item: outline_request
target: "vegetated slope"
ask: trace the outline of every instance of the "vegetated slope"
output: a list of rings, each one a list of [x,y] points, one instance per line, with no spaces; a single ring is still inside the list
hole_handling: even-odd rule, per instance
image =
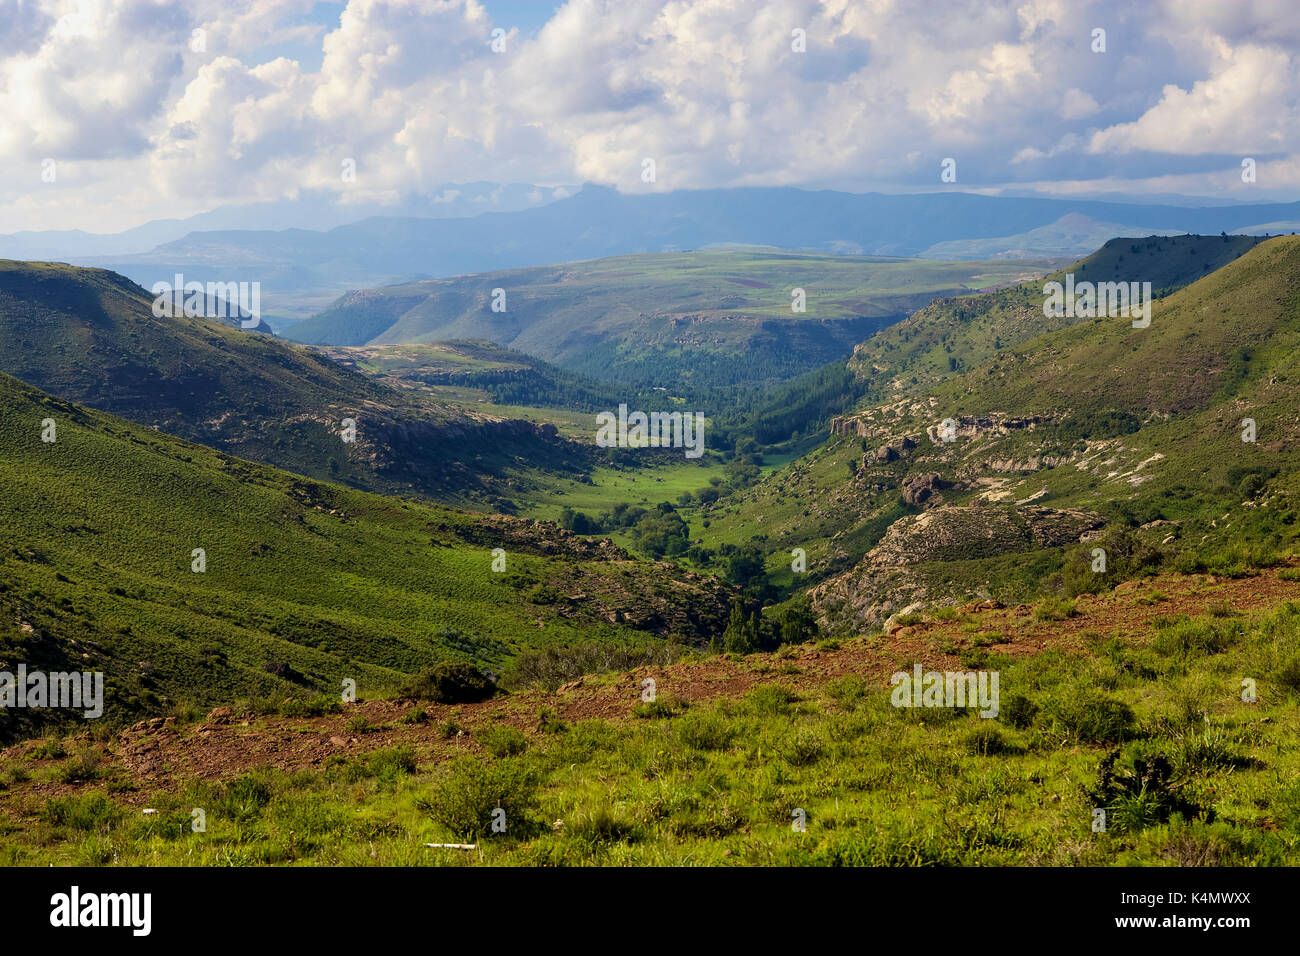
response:
[[[950,263],[760,252],[719,251],[632,256],[456,277],[349,293],[324,312],[287,332],[292,339],[312,344],[375,345],[473,338],[486,339],[542,358],[574,372],[635,387],[658,386],[673,388],[764,384],[790,378],[847,353],[855,343],[939,295],[1022,278],[1051,268],[1046,260]],[[792,311],[792,293],[804,289],[806,312]]]
[[[1092,255],[1047,276],[990,293],[940,299],[857,346],[848,367],[867,383],[870,401],[898,397],[973,368],[1002,350],[1078,321],[1072,316],[1045,317],[1043,286],[1047,281],[1063,281],[1068,272],[1079,282],[1150,282],[1154,296],[1165,296],[1238,258],[1263,240],[1252,236],[1158,236],[1113,239]]]
[[[462,706],[407,699],[364,700],[323,716],[281,715],[239,705],[140,724],[103,742],[82,739],[22,743],[0,752],[0,824],[8,830],[0,855],[5,865],[475,865],[1250,865],[1293,865],[1300,860],[1300,750],[1291,745],[1300,727],[1300,588],[1292,568],[1237,581],[1170,574],[1079,600],[1067,620],[1045,619],[1038,607],[973,604],[878,636],[786,646],[776,653],[699,658],[573,680],[554,691],[533,689]],[[996,715],[980,717],[980,707],[893,707],[890,674],[916,665],[939,673],[977,669],[999,674]],[[207,808],[207,831],[195,835],[188,826],[193,806]],[[509,808],[506,833],[491,829],[498,807]],[[1256,699],[1243,701],[1242,676],[1254,680]],[[656,683],[656,700],[641,701],[647,677]],[[1106,810],[1106,829],[1094,831],[1097,808]],[[471,851],[441,845],[476,842]]]
[[[1106,583],[1106,575],[1078,577],[1079,564],[1061,566],[1065,550],[1079,557],[1078,539],[1146,526],[1137,541],[1111,542],[1148,562],[1197,560],[1233,543],[1285,548],[1291,537],[1295,426],[1297,341],[1300,239],[1280,236],[1153,305],[1151,327],[1133,328],[1129,316],[1088,320],[1004,347],[963,373],[934,371],[924,380],[886,389],[882,382],[864,410],[837,420],[828,444],[712,510],[706,545],[760,538],[776,566],[789,564],[789,550],[800,546],[809,552],[809,583],[825,616],[851,627],[872,626],[911,604],[961,598],[997,582],[1008,599],[1046,586],[1070,589]],[[935,306],[930,321],[959,331],[958,345],[973,338],[958,316]],[[1244,418],[1257,421],[1258,442],[1240,441]],[[973,298],[961,303],[970,314],[1005,316],[994,312]],[[918,346],[903,359],[919,370],[930,352]],[[925,542],[936,537],[953,545],[937,559]],[[930,323],[916,322],[912,341],[930,336]],[[1219,563],[1228,570],[1251,556],[1228,556]],[[943,441],[940,427],[951,419],[954,441]],[[1185,259],[1180,245],[1164,239],[1166,251]],[[986,298],[1002,304],[1008,295],[1000,291]],[[824,576],[849,572],[827,585]]]
[[[491,420],[384,386],[298,346],[195,317],[154,317],[150,295],[116,273],[55,264],[0,262],[0,369],[54,394],[251,459],[265,461],[315,478],[327,478],[387,492],[412,493],[449,500],[481,499],[502,490],[508,472],[543,466],[566,471],[579,451],[530,423]],[[356,422],[355,442],[343,442],[344,418]]]
[[[612,545],[573,537],[551,525],[503,516],[472,515],[317,482],[231,457],[58,399],[0,374],[0,661],[48,670],[95,669],[107,672],[110,719],[117,721],[180,700],[215,702],[305,688],[336,693],[347,676],[373,691],[440,659],[453,658],[500,666],[518,649],[589,638],[638,642],[665,637],[701,642],[724,624],[729,599],[722,585],[669,567],[635,560]],[[56,714],[10,711],[4,717],[8,734],[25,721]],[[505,551],[506,571],[491,570],[497,547]],[[195,549],[204,549],[204,571],[194,571]],[[49,419],[54,422],[54,442],[42,441]]]
[[[495,404],[559,408],[590,412],[610,409],[630,400],[627,389],[571,373],[529,355],[482,340],[457,340],[442,342],[342,347],[316,346],[311,348],[344,366],[354,368],[394,388],[427,390],[449,404],[454,403],[455,389],[478,389]],[[654,393],[638,396],[637,408],[646,409],[645,400],[653,400]]]

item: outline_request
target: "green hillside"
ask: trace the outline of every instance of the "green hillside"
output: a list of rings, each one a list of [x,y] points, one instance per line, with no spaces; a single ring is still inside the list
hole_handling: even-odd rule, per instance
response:
[[[1156,301],[1150,328],[1135,329],[1128,318],[1089,319],[1032,337],[1032,329],[1044,325],[1042,288],[1009,290],[932,306],[858,349],[911,373],[903,383],[876,370],[862,382],[868,395],[860,412],[835,420],[831,438],[819,449],[701,513],[710,523],[698,531],[706,547],[759,541],[775,579],[802,589],[845,574],[817,596],[850,627],[875,624],[909,604],[961,598],[998,581],[1008,599],[1053,588],[1065,591],[1112,580],[1077,576],[1080,528],[1098,523],[1104,540],[1118,541],[1151,562],[1236,569],[1293,546],[1291,497],[1300,491],[1296,473],[1297,340],[1300,239],[1271,239],[1193,283]],[[1237,242],[1202,238],[1195,246],[1185,238],[1148,241],[1163,247],[1164,269],[1142,268],[1129,275],[1174,284],[1183,270],[1201,271],[1209,248]],[[1079,265],[1075,277],[1120,275],[1137,241],[1121,239]],[[809,573],[798,580],[789,571],[791,548],[808,551]],[[929,539],[953,542],[948,559],[932,560]],[[1242,420],[1255,419],[1258,441],[1241,441]],[[938,429],[946,418],[955,424],[955,442],[943,442]],[[958,369],[939,368],[948,347]],[[989,326],[1004,347],[989,348]]]
[[[195,317],[155,318],[149,294],[116,273],[56,264],[0,261],[0,370],[54,394],[184,438],[311,476],[392,493],[412,493],[455,502],[490,499],[521,474],[540,467],[566,473],[577,469],[577,450],[530,423],[489,420],[466,412],[463,406],[435,402],[430,396],[395,390],[298,346]],[[355,442],[343,442],[344,418],[356,422]]]
[[[674,389],[763,384],[791,378],[847,353],[856,342],[936,297],[1041,275],[1052,267],[1047,259],[952,263],[902,259],[826,256],[746,250],[638,255],[462,276],[348,293],[327,310],[287,332],[296,341],[325,345],[377,345],[485,338],[585,375],[634,387],[659,386]],[[805,289],[806,312],[792,312],[792,290]],[[491,310],[495,289],[505,290],[504,312]]]
[[[977,366],[999,352],[1076,321],[1070,317],[1050,318],[1043,314],[1043,283],[1060,280],[1071,271],[1080,282],[1149,281],[1157,298],[1196,280],[1238,258],[1263,240],[1256,236],[1115,238],[1091,255],[1047,276],[991,293],[940,299],[857,346],[848,367],[868,384],[872,400],[901,396]]]
[[[181,699],[213,704],[257,695],[337,693],[342,678],[354,677],[363,696],[445,658],[499,667],[519,650],[593,639],[619,643],[674,639],[699,643],[725,622],[728,600],[721,586],[571,535],[550,525],[502,516],[476,516],[317,482],[237,459],[55,398],[4,375],[0,378],[0,662],[50,670],[105,670],[110,700],[105,719],[115,724]],[[4,733],[11,738],[43,712],[6,713]],[[493,548],[506,550],[506,571],[492,572]],[[195,548],[205,549],[206,569],[198,574],[192,566]],[[54,442],[42,441],[45,420],[54,420]]]

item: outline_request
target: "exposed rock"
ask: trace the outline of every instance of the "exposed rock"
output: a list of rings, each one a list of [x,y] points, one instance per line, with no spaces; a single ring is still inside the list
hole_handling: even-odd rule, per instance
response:
[[[901,492],[903,500],[909,505],[932,507],[941,503],[943,499],[939,490],[952,487],[952,483],[945,481],[938,474],[930,473],[910,476],[903,481]]]

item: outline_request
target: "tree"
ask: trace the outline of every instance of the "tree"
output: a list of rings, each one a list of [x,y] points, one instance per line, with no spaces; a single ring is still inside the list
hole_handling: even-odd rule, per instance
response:
[[[760,650],[760,624],[757,612],[746,615],[741,601],[735,600],[732,605],[729,622],[723,636],[722,645],[728,653],[749,654]]]

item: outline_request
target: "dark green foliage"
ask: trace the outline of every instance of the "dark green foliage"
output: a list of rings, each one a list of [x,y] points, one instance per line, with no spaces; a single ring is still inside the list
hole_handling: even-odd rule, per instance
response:
[[[496,693],[496,684],[472,664],[461,662],[442,662],[422,672],[408,683],[404,689],[405,696],[443,703],[470,703],[488,699]]]

